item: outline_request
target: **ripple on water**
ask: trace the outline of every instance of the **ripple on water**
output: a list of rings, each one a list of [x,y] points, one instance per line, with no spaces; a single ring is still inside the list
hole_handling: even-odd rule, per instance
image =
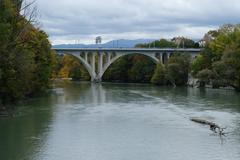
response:
[[[180,88],[176,89],[147,86],[148,85],[130,85],[104,84],[100,86],[86,83],[82,84],[77,84],[67,84],[64,88],[55,90],[53,94],[36,102],[29,102],[30,111],[26,108],[22,109],[23,115],[17,118],[9,119],[0,122],[1,129],[4,128],[4,132],[0,132],[0,159],[9,160],[18,160],[20,155],[28,160],[74,160],[78,159],[89,160],[157,160],[159,159],[168,160],[235,160],[240,159],[240,115],[236,106],[240,104],[235,94],[222,93],[217,95],[216,91],[206,94],[194,89],[188,89]],[[222,139],[217,135],[212,133],[207,126],[197,124],[189,120],[190,117],[201,117],[216,122],[223,126],[227,126],[227,131],[232,132]],[[37,106],[43,106],[37,110]],[[227,100],[222,101],[223,97]],[[18,150],[13,151],[14,148]]]

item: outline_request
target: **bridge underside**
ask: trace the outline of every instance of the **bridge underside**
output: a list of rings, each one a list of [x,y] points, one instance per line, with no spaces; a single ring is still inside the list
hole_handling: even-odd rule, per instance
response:
[[[102,52],[78,51],[61,51],[55,50],[58,52],[56,53],[64,54],[68,54],[78,58],[90,74],[92,83],[93,82],[100,82],[102,81],[102,77],[103,75],[110,66],[113,63],[118,59],[123,56],[131,54],[139,54],[144,55],[151,58],[155,63],[159,63],[166,64],[169,58],[173,52],[126,52],[128,51],[122,52],[117,52],[113,51],[109,52]],[[196,55],[198,54],[192,53],[191,54],[193,59]]]

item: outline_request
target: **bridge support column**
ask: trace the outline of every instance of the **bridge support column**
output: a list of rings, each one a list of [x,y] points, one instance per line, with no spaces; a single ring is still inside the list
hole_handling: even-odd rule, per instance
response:
[[[163,63],[163,56],[162,58],[163,53],[159,53],[159,61],[162,65]]]
[[[85,52],[85,61],[88,62],[88,54],[89,53]]]
[[[97,69],[99,70],[96,70],[95,66],[94,69],[93,69],[95,73],[95,75],[96,76],[92,77],[92,82],[96,82],[97,83],[102,81],[102,77],[103,67],[103,54],[99,52],[97,53],[98,57],[98,68]],[[95,58],[94,56],[94,60],[95,62]]]
[[[91,62],[92,72],[91,77],[91,81],[94,82],[96,78],[96,72],[95,59],[95,55],[96,54],[92,53],[91,58]]]
[[[109,64],[111,60],[111,54],[109,53],[107,53],[107,64]]]

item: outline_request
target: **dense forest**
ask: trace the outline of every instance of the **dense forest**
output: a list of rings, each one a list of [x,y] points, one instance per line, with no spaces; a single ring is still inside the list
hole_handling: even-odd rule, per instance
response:
[[[33,25],[35,21],[35,10],[30,8],[30,4],[23,5],[22,0],[1,0],[0,3],[0,106],[4,106],[4,104],[14,102],[19,99],[30,96],[39,91],[44,90],[49,87],[49,81],[51,76],[52,70],[52,57],[54,57],[54,53],[51,50],[51,44],[49,43],[47,34],[38,28]]]

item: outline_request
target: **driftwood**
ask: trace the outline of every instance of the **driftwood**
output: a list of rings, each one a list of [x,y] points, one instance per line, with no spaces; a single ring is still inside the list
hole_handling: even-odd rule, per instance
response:
[[[221,128],[220,126],[213,122],[198,118],[190,118],[191,121],[205,125],[209,125],[210,129],[211,130],[216,133],[217,133],[221,136],[225,135],[224,130],[225,129],[227,128]]]

